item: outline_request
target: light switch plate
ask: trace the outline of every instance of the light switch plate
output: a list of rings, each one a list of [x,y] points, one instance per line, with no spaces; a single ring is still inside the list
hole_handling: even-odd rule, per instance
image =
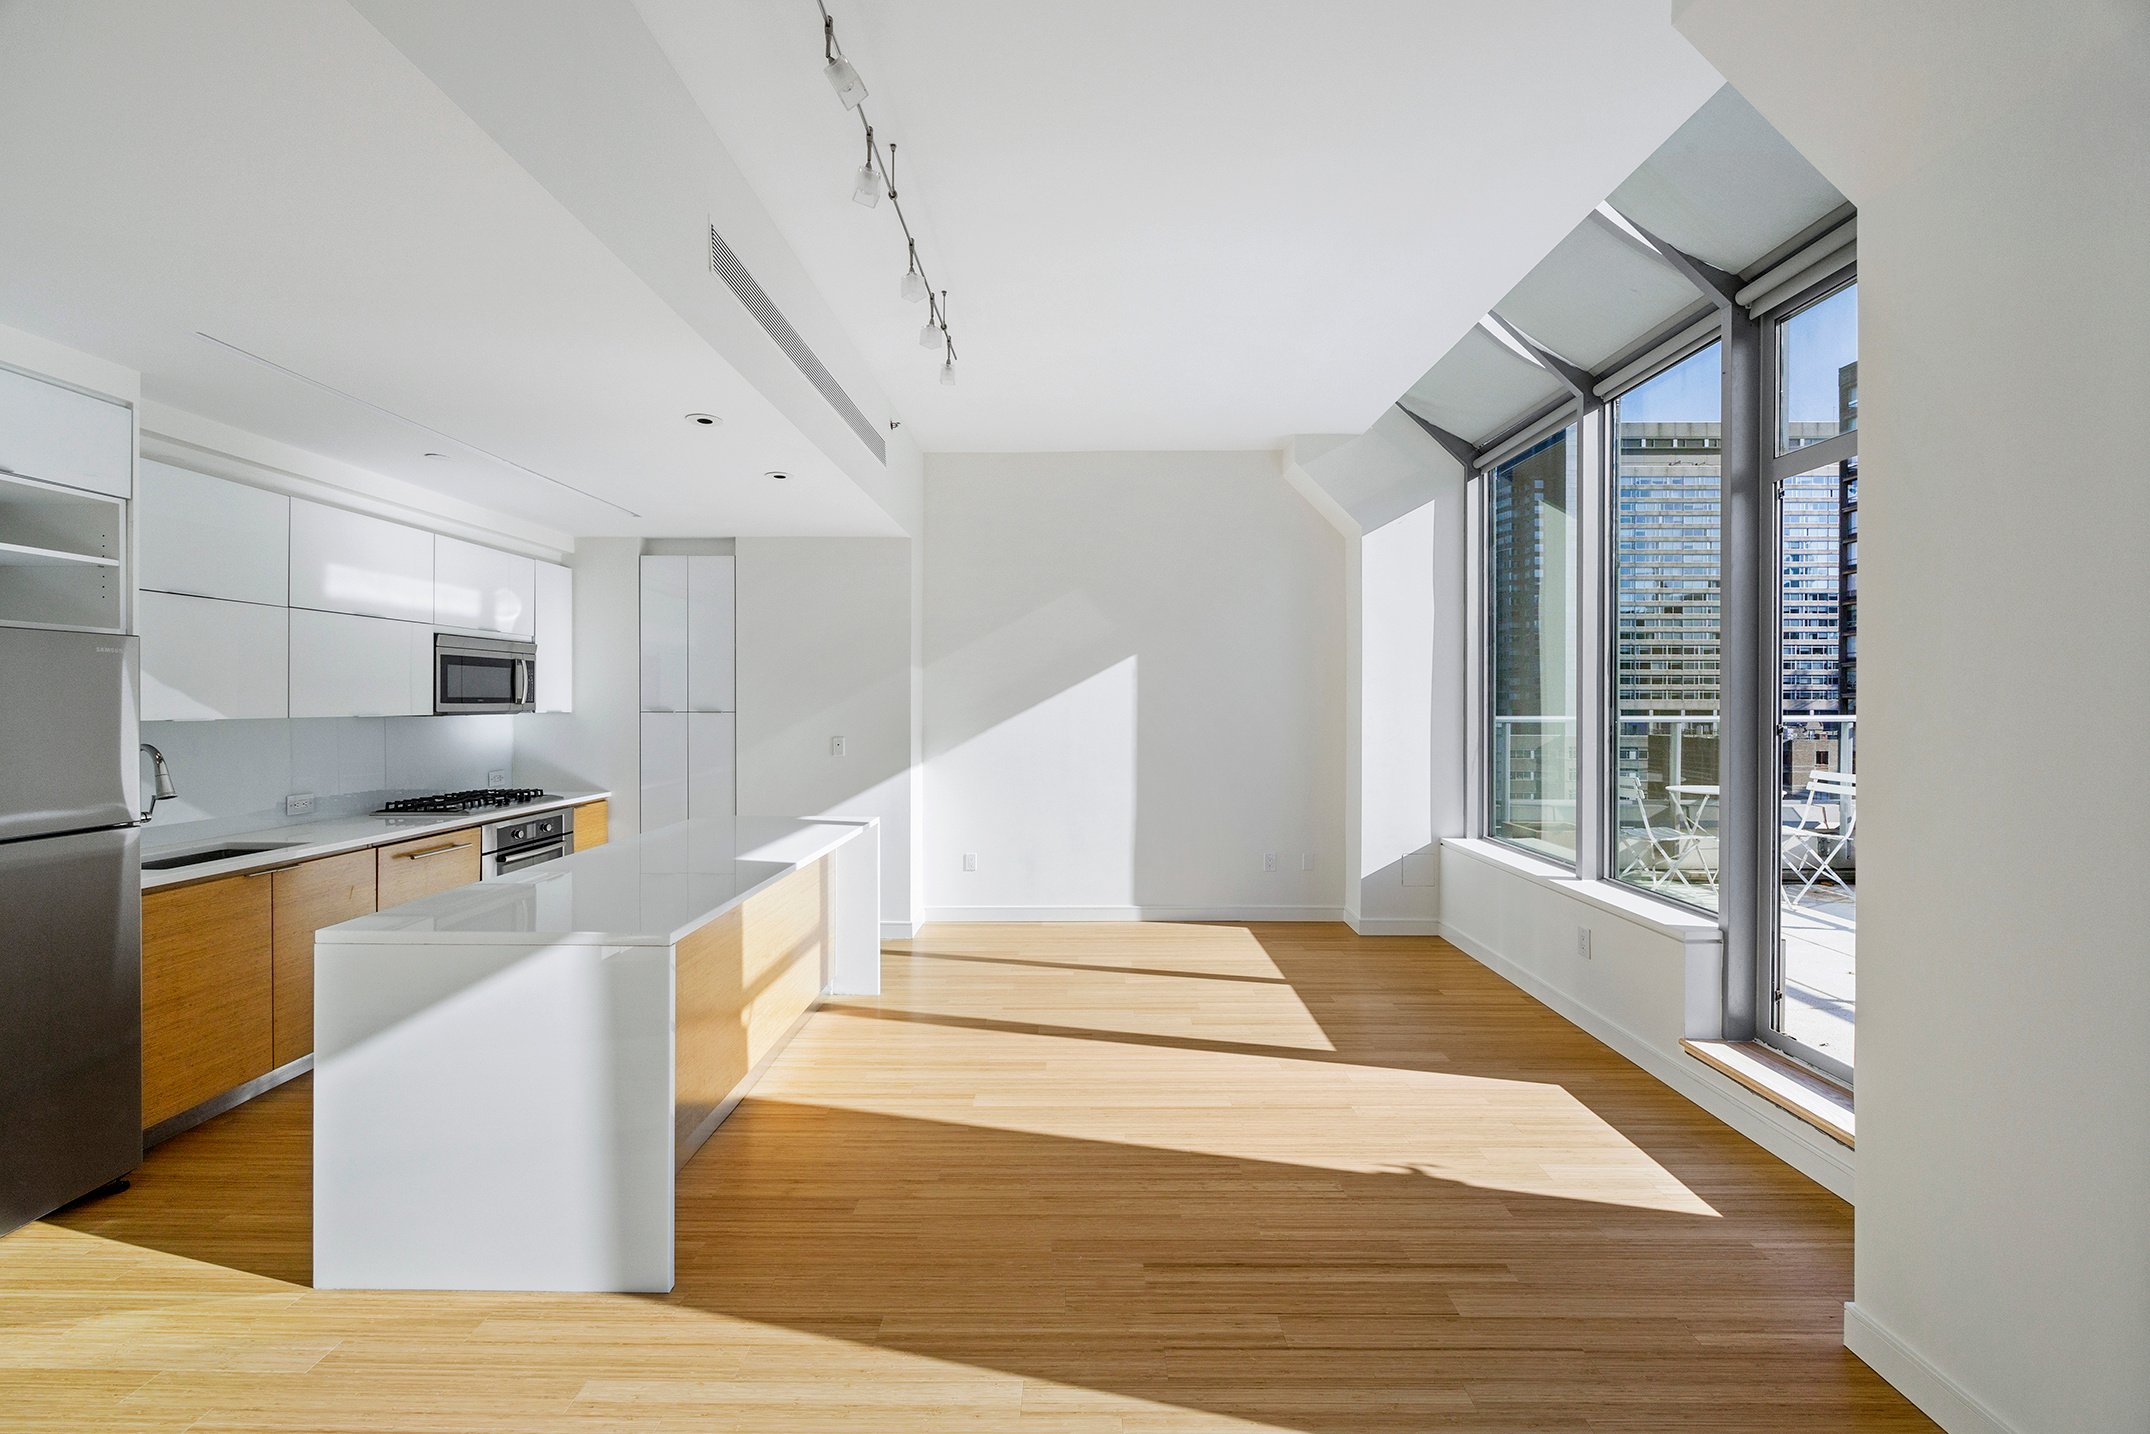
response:
[[[966,872],[975,872],[977,868],[977,857],[975,852],[964,852],[962,856],[962,869]]]

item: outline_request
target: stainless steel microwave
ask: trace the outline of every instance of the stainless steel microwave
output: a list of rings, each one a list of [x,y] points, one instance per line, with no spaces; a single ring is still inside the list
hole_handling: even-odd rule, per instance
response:
[[[536,647],[533,642],[515,639],[492,639],[437,632],[434,647],[434,713],[441,714],[504,713],[535,711]]]

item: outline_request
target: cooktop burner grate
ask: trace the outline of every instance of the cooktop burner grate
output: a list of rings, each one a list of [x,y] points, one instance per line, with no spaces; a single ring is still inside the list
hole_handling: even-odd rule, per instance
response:
[[[540,789],[508,788],[485,788],[442,793],[418,797],[391,800],[380,809],[381,814],[448,813],[480,811],[522,805],[547,799],[552,795]]]

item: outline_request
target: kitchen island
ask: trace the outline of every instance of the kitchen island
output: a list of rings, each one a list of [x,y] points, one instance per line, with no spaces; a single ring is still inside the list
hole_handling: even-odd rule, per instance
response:
[[[448,891],[320,930],[315,947],[314,1280],[316,1287],[663,1292],[673,1285],[674,1174],[723,1120],[825,994],[879,991],[879,824],[747,818],[685,822],[592,849],[503,880]]]

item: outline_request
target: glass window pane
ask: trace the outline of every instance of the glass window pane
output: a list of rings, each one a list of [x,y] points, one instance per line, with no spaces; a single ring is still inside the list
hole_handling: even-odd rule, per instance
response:
[[[1853,1064],[1856,1006],[1856,724],[1858,459],[1788,477],[1779,508],[1779,613],[1781,741],[1779,755],[1780,945],[1771,1003],[1772,1027],[1811,1053],[1849,1069]]]
[[[1778,451],[1783,453],[1857,428],[1857,285],[1852,283],[1786,318],[1779,327],[1779,414]]]
[[[1572,425],[1493,470],[1490,578],[1491,658],[1490,825],[1492,835],[1569,863],[1575,859],[1577,782],[1577,675],[1578,467],[1576,430]]]
[[[1613,872],[1618,879],[1710,910],[1716,910],[1719,862],[1718,756],[1720,696],[1721,345],[1712,344],[1630,391],[1616,401],[1614,657]]]

